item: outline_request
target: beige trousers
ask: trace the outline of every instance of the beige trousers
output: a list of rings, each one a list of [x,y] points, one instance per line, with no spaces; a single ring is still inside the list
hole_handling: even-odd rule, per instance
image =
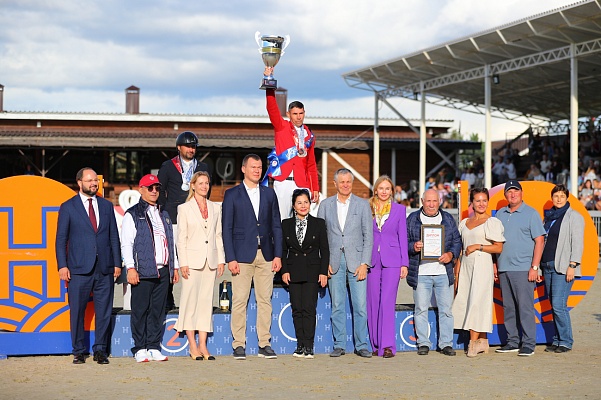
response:
[[[270,344],[270,340],[271,336],[270,332],[272,312],[272,305],[271,300],[273,289],[273,280],[272,263],[264,259],[262,252],[258,249],[256,259],[251,263],[239,263],[240,269],[240,273],[232,277],[232,298],[231,325],[233,339],[233,348],[241,347],[245,348],[246,340],[246,324],[247,306],[253,281],[257,306],[257,331],[259,346],[264,347]]]

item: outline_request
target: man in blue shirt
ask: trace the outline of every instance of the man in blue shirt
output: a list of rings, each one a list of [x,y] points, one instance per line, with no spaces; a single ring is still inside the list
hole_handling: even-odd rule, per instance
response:
[[[503,300],[504,316],[504,323],[507,333],[507,344],[495,351],[500,353],[511,352],[518,352],[519,356],[533,356],[536,343],[536,324],[534,310],[534,290],[537,282],[541,281],[538,272],[544,245],[545,230],[538,212],[523,202],[523,194],[521,184],[516,180],[509,180],[505,185],[504,193],[509,205],[496,212],[496,217],[503,222],[506,240],[502,252],[498,258],[498,273]],[[522,334],[521,347],[518,327],[518,323],[521,328]]]

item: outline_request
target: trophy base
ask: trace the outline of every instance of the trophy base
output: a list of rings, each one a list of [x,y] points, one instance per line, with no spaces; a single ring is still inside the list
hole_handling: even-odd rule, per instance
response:
[[[266,78],[262,79],[260,89],[264,90],[269,89],[277,89],[277,80],[273,79],[264,79]]]

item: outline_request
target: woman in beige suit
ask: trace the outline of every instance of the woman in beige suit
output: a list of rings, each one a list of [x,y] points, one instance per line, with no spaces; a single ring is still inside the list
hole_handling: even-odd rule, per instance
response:
[[[210,179],[208,173],[204,171],[194,173],[190,183],[190,192],[186,202],[178,207],[178,237],[177,246],[180,269],[183,278],[179,314],[175,329],[180,332],[185,331],[188,339],[190,355],[194,360],[215,359],[209,352],[207,348],[207,333],[213,331],[212,316],[212,301],[215,278],[223,274],[225,262],[225,258],[222,238],[221,215],[221,206],[206,199],[210,184]],[[198,344],[194,335],[198,330]]]

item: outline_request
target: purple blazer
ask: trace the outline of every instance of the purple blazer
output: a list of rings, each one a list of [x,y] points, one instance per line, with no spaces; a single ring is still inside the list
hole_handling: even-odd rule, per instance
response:
[[[378,229],[375,216],[373,220],[373,236],[374,240],[372,254],[372,266],[377,265],[381,262],[382,267],[394,267],[398,268],[409,265],[406,220],[406,207],[400,204],[393,202],[391,205],[391,211],[381,230]]]

